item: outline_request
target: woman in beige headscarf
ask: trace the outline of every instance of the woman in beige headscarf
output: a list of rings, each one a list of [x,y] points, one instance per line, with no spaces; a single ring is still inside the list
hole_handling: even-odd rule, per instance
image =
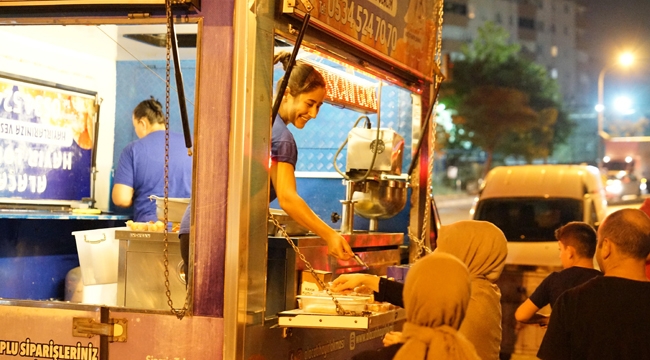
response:
[[[499,355],[502,333],[501,324],[502,318],[500,300],[501,294],[496,282],[504,269],[507,252],[507,241],[502,231],[490,222],[469,220],[457,222],[440,228],[436,252],[444,252],[455,256],[465,263],[471,275],[471,297],[466,316],[460,328],[460,332],[475,346],[477,352],[482,359],[487,360],[499,359]]]
[[[480,360],[471,342],[457,331],[463,321],[470,298],[471,288],[469,274],[465,265],[454,256],[438,252],[426,256],[419,260],[410,270],[404,286],[403,292],[406,314],[406,322],[403,329],[402,342],[374,351],[369,351],[355,355],[354,360],[382,360],[386,359],[405,360]]]
[[[485,360],[495,360],[499,358],[499,354],[501,339],[501,318],[500,291],[496,283],[505,265],[507,250],[506,238],[498,227],[489,222],[469,220],[454,223],[440,228],[436,252],[445,252],[455,256],[465,263],[471,275],[472,294],[465,319],[459,330],[475,347],[480,357]],[[399,291],[401,284],[371,275],[363,274],[351,274],[341,276],[334,281],[332,290],[337,291],[364,285],[376,291],[376,298],[380,301],[388,301],[396,305],[402,306]],[[389,345],[400,340],[401,334],[392,331],[384,338],[384,344]]]

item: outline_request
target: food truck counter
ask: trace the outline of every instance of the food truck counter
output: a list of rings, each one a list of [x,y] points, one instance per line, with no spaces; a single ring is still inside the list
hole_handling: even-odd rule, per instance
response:
[[[6,210],[0,210],[0,219],[24,219],[47,220],[57,220],[55,219],[64,220],[127,220],[131,218],[129,215],[117,214],[107,214],[103,213],[99,214],[91,214],[77,213],[69,211],[53,211],[31,210],[8,209]]]

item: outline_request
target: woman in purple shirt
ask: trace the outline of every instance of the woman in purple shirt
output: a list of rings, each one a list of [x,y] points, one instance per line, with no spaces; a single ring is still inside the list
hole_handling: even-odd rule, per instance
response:
[[[294,66],[276,118],[272,129],[271,176],[271,183],[270,202],[277,197],[280,206],[290,217],[322,238],[328,245],[329,254],[339,259],[348,260],[354,255],[347,241],[336,231],[331,228],[317,216],[297,193],[295,176],[294,172],[297,159],[297,147],[293,136],[287,127],[290,123],[298,129],[304,128],[308,121],[316,117],[326,94],[326,84],[322,75],[310,65],[302,62],[297,62]],[[285,71],[289,64],[290,53],[283,52],[275,56],[274,63],[282,62]]]

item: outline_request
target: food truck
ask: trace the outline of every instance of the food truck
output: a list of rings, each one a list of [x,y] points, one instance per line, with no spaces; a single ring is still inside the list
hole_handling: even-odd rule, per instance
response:
[[[430,247],[439,223],[430,191],[435,127],[432,110],[442,76],[439,67],[443,0],[383,1],[379,0],[269,1],[129,0],[10,0],[0,2],[0,37],[5,45],[0,52],[0,162],[0,223],[4,226],[0,274],[4,284],[0,290],[0,358],[112,359],[346,359],[359,352],[381,346],[381,336],[403,323],[404,310],[394,308],[343,313],[337,304],[335,314],[301,312],[297,301],[305,277],[364,271],[384,275],[389,267],[412,261]],[[135,138],[131,115],[134,105],[152,95],[168,109],[168,130],[189,134],[188,155],[193,157],[189,271],[184,273],[177,234],[168,227],[159,232],[125,226],[131,215],[111,205],[112,172],[122,149]],[[340,230],[361,261],[329,258],[324,241],[299,229],[283,213],[269,210],[269,159],[273,95],[282,72],[271,64],[276,51],[292,51],[298,60],[312,63],[327,80],[326,104],[305,131],[294,132],[301,155],[296,174],[301,195],[321,218]],[[172,212],[176,199],[159,200],[163,220],[174,223],[180,221]],[[178,120],[188,114],[189,125]],[[369,126],[357,129],[355,120]]]

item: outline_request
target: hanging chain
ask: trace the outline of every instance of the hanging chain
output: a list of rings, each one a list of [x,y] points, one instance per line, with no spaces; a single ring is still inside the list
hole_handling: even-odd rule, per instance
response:
[[[164,177],[164,252],[164,258],[165,294],[167,298],[167,303],[171,311],[178,319],[182,319],[185,315],[189,307],[189,291],[186,290],[186,294],[184,306],[180,309],[174,308],[171,294],[169,276],[169,243],[168,238],[169,234],[168,225],[168,206],[169,184],[169,137],[170,139],[169,128],[170,90],[171,84],[170,77],[171,67],[170,63],[171,57],[171,28],[173,25],[173,18],[171,8],[171,0],[166,0],[167,33],[166,50],[166,83],[165,106],[165,154]],[[175,69],[175,71],[180,71],[180,69]],[[186,273],[186,280],[188,278]]]
[[[420,233],[421,237],[418,237],[409,230],[408,235],[410,240],[414,242],[419,247],[414,260],[419,259],[423,251],[427,254],[432,252],[431,248],[427,246],[425,242],[428,230],[432,197],[432,183],[435,154],[435,145],[437,138],[437,131],[436,114],[434,110],[432,113],[432,122],[429,127],[430,151],[430,155],[428,161],[427,177],[426,202],[422,228]],[[443,12],[443,1],[436,1],[437,11],[437,19],[438,17],[435,51],[435,62],[440,70],[441,62],[442,34]],[[436,74],[434,76],[434,92],[441,85],[442,77]],[[438,98],[436,97],[432,106],[437,106]]]
[[[298,256],[304,263],[308,270],[312,275],[317,282],[320,287],[323,288],[333,301],[335,305],[337,314],[340,315],[351,315],[355,316],[362,315],[368,315],[371,313],[365,311],[360,313],[353,311],[346,310],[342,308],[339,302],[334,295],[327,284],[318,276],[315,270],[287,233],[286,230],[270,212],[268,215],[273,224],[279,231],[293,249]]]

